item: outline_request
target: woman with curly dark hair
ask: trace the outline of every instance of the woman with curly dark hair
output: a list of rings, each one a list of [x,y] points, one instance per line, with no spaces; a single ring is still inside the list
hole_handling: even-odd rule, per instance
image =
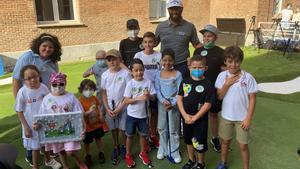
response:
[[[33,65],[37,66],[41,74],[42,82],[44,84],[49,87],[48,83],[50,76],[52,72],[58,72],[58,66],[57,62],[61,60],[61,56],[62,54],[61,49],[61,45],[57,37],[53,35],[46,33],[44,33],[33,39],[31,43],[30,50],[24,53],[18,60],[15,66],[13,73],[13,93],[15,97],[18,91],[22,85],[22,80],[20,77],[20,70],[25,66],[30,64]]]
[[[61,49],[61,45],[57,37],[53,35],[47,33],[43,33],[31,41],[30,50],[21,55],[16,64],[14,68],[13,75],[13,94],[15,98],[19,90],[23,84],[23,80],[21,76],[21,71],[24,66],[29,65],[34,65],[38,68],[43,85],[44,84],[50,89],[49,81],[51,73],[59,71],[57,62],[61,60],[61,56],[62,54]],[[58,162],[50,158],[49,153],[45,153],[45,165],[54,168],[60,165]],[[26,161],[32,166],[32,153],[30,149],[26,153]]]

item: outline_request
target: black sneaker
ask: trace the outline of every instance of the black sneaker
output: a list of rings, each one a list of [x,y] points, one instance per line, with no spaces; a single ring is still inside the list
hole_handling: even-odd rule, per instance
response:
[[[85,162],[88,167],[91,167],[92,165],[92,159],[91,155],[86,155],[85,158]]]
[[[193,167],[195,164],[196,163],[190,160],[181,168],[184,169],[193,169]]]
[[[216,137],[216,138],[211,139],[210,142],[212,144],[214,151],[219,152],[221,152],[221,147],[219,138]]]
[[[25,161],[32,167],[33,167],[32,157],[25,157]]]
[[[205,164],[202,164],[198,163],[191,169],[206,169]]]
[[[105,157],[103,152],[99,152],[98,156],[99,160],[100,165],[101,164],[104,164],[105,162]]]

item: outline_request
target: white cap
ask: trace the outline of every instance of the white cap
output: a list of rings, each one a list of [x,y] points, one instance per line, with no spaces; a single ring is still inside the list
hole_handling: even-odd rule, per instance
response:
[[[167,6],[166,4],[167,8],[176,7],[183,7],[183,4],[181,0],[168,0],[167,2]]]
[[[209,25],[211,24],[207,25],[202,29],[201,28],[200,33],[204,34],[204,32],[208,31],[216,35],[217,37],[218,33],[218,29],[213,25]]]

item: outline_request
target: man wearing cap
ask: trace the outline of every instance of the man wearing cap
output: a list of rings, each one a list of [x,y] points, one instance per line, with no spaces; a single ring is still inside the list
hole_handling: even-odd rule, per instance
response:
[[[133,59],[134,55],[138,52],[142,51],[143,48],[141,44],[143,39],[140,37],[138,37],[138,34],[140,29],[138,21],[135,19],[129,19],[127,22],[126,26],[127,28],[128,38],[121,40],[119,47],[119,50],[120,52],[125,65],[128,67]]]
[[[189,43],[190,41],[195,48],[201,47],[201,44],[198,38],[195,26],[191,23],[182,18],[183,5],[181,0],[169,0],[167,3],[168,12],[170,17],[167,21],[162,22],[157,26],[155,34],[156,35],[157,43],[158,45],[161,41],[161,51],[167,48],[172,48],[175,53],[175,68],[181,72],[183,77],[189,76],[189,72],[187,64],[187,59],[190,55],[189,50]]]
[[[218,75],[222,70],[223,69],[225,69],[224,64],[224,55],[223,57],[224,50],[221,48],[215,45],[215,43],[217,39],[218,32],[217,28],[213,25],[209,25],[211,24],[205,26],[201,31],[200,29],[200,33],[202,33],[203,37],[204,46],[195,50],[194,55],[199,55],[204,56],[208,59],[206,59],[206,64],[208,67],[207,71],[205,73],[205,77],[209,80],[210,80],[212,84],[215,84],[216,79]],[[212,104],[209,115],[211,129],[212,131],[212,138],[209,142],[213,145],[215,152],[220,152],[221,150],[220,142],[218,136],[218,113],[221,109],[221,104],[223,103],[216,98],[215,99],[215,100]]]

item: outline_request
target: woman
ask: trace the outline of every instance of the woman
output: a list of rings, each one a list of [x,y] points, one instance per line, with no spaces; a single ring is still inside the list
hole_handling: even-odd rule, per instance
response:
[[[25,66],[31,64],[37,66],[41,74],[42,79],[42,83],[49,87],[48,83],[50,76],[52,72],[58,72],[58,66],[57,62],[61,60],[60,55],[61,57],[61,45],[57,37],[50,34],[44,33],[32,40],[31,46],[31,50],[24,53],[18,60],[15,66],[13,73],[13,93],[15,98],[18,91],[22,85],[22,82],[20,78],[20,70]]]
[[[13,94],[16,99],[17,94],[19,90],[22,86],[22,80],[20,74],[22,68],[27,65],[35,65],[39,70],[41,78],[42,83],[46,85],[50,89],[49,81],[51,73],[58,72],[58,66],[57,62],[61,60],[61,45],[57,37],[46,33],[44,33],[32,40],[30,50],[24,53],[18,60],[14,68],[13,75]],[[54,168],[59,168],[60,164],[56,161],[50,159],[49,153],[45,153],[46,157],[45,161],[45,165]],[[30,150],[26,152],[26,156],[25,160],[32,166],[32,153]]]

